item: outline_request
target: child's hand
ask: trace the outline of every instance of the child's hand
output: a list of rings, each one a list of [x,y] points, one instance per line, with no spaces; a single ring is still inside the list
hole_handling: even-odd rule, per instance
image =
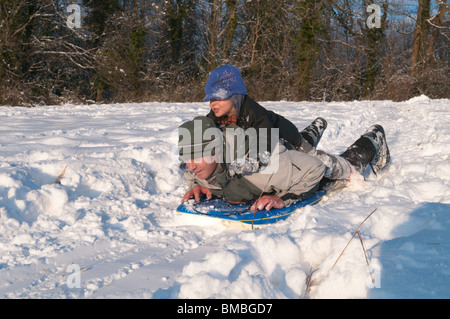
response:
[[[183,196],[182,201],[183,202],[185,202],[192,198],[193,196],[196,202],[199,201],[200,198],[202,194],[205,194],[208,199],[211,198],[212,194],[212,192],[208,189],[204,187],[198,185],[189,191]]]

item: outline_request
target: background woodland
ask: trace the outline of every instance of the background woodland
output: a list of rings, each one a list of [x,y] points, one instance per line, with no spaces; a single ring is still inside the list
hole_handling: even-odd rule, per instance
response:
[[[449,63],[450,20],[447,0],[243,0],[94,0],[0,0],[0,105],[18,105],[31,106],[41,104],[136,102],[153,101],[189,102],[202,100],[209,72],[223,64],[232,64],[241,69],[249,95],[258,101],[280,100],[303,101],[391,100],[400,101],[422,94],[435,98],[450,98]],[[371,3],[380,6],[380,27],[370,28],[367,23],[372,13],[366,9]],[[67,22],[73,22],[73,11],[67,10],[70,4],[79,5],[81,18],[79,27],[70,27]]]

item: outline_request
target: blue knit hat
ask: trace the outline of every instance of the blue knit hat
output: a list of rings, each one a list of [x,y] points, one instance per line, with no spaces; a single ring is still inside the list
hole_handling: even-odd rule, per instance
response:
[[[230,98],[234,94],[240,94],[247,95],[245,84],[242,78],[239,70],[235,67],[231,65],[224,65],[217,68],[210,73],[208,81],[205,87],[205,92],[206,96],[203,101],[208,101],[214,99],[219,99],[221,100]]]

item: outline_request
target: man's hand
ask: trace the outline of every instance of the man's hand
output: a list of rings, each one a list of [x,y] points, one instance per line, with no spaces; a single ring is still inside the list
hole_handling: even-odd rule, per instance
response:
[[[185,202],[192,198],[193,196],[196,202],[199,201],[200,198],[202,194],[205,194],[208,199],[211,198],[212,194],[212,193],[209,189],[198,185],[189,191],[183,196],[182,201],[183,202]]]
[[[259,210],[263,210],[264,208],[268,211],[272,208],[283,208],[285,205],[284,201],[279,197],[275,195],[264,195],[256,202],[252,205],[251,210],[254,211],[257,209]]]

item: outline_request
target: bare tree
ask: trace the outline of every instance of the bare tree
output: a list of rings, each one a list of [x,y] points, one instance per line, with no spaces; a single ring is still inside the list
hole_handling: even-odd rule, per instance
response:
[[[432,97],[449,97],[449,29],[448,0],[417,0],[415,7],[400,0],[154,0],[0,0],[0,104],[27,105],[72,102],[136,102],[150,100],[173,101],[198,101],[202,99],[204,86],[210,71],[216,67],[226,63],[235,65],[241,69],[249,94],[259,100],[346,100],[374,98],[404,100],[418,94],[426,94]],[[380,8],[380,25],[374,28],[368,24],[368,6],[373,4]],[[81,26],[71,27],[69,6],[75,4],[80,10]]]

